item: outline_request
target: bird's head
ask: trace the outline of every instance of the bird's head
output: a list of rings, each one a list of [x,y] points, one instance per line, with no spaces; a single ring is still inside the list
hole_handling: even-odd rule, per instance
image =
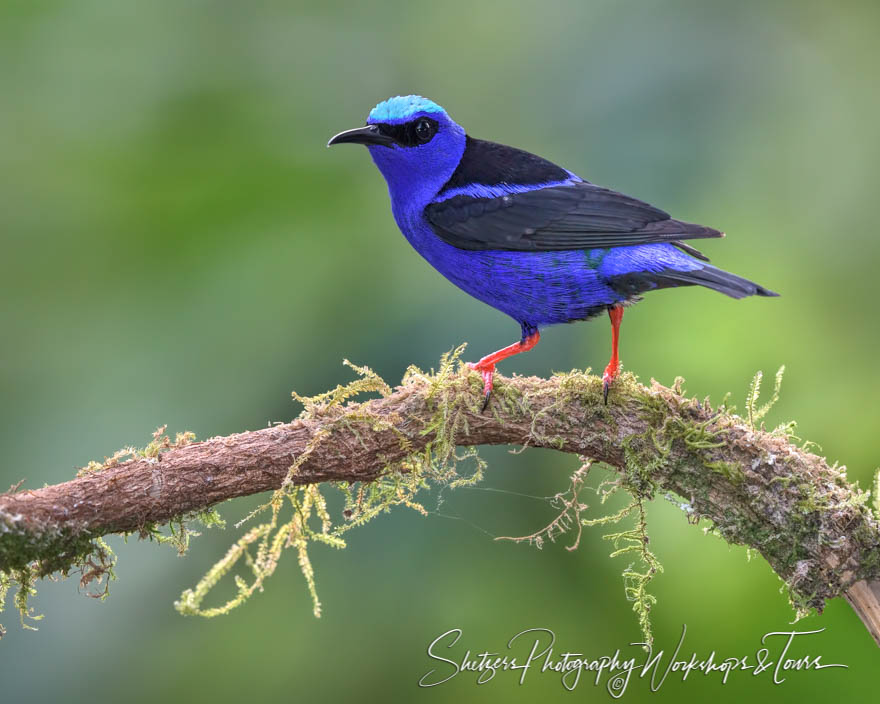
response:
[[[339,133],[328,142],[328,146],[344,143],[366,144],[374,161],[387,181],[394,209],[398,211],[411,207],[420,209],[430,201],[453,174],[464,152],[466,139],[465,131],[449,117],[443,108],[426,98],[412,95],[394,97],[380,103],[370,112],[365,126]]]

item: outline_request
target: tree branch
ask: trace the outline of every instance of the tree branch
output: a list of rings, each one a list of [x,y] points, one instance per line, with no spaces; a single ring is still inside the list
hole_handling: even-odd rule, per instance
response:
[[[786,432],[756,429],[724,407],[718,410],[654,382],[647,388],[625,373],[615,385],[607,406],[602,404],[601,380],[575,372],[546,379],[496,376],[496,392],[488,411],[482,413],[479,376],[465,369],[449,375],[411,375],[393,393],[362,403],[335,403],[329,396],[290,423],[165,449],[155,457],[132,459],[54,486],[0,495],[0,571],[31,569],[41,576],[68,567],[74,557],[84,554],[94,538],[110,533],[131,532],[203,509],[228,499],[279,488],[286,479],[297,485],[331,481],[372,482],[390,465],[435,443],[439,416],[457,415],[450,439],[457,445],[511,444],[550,448],[602,461],[618,471],[627,487],[647,497],[658,491],[673,492],[684,499],[691,523],[706,517],[725,540],[757,549],[787,584],[796,602],[821,609],[826,599],[845,595],[880,645],[880,525],[866,504],[867,495],[846,481],[845,471],[794,444]]]

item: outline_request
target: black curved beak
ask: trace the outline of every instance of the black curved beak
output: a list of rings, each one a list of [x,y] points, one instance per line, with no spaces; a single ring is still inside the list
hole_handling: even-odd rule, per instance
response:
[[[344,143],[351,143],[369,145],[380,145],[389,147],[395,143],[393,138],[388,135],[382,133],[377,125],[366,125],[366,126],[345,131],[338,134],[333,137],[328,141],[327,146]]]

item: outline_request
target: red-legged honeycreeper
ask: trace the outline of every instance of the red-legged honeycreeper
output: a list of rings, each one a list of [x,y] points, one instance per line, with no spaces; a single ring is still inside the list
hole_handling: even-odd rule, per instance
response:
[[[405,237],[420,254],[446,278],[472,296],[509,315],[521,325],[521,340],[469,365],[482,373],[486,406],[490,397],[496,363],[535,346],[542,326],[588,319],[607,311],[612,325],[612,355],[603,375],[604,401],[619,370],[618,338],[624,307],[637,301],[644,292],[669,287],[701,285],[735,298],[779,295],[761,286],[708,264],[708,258],[683,240],[723,237],[722,231],[669,218],[667,213],[641,201],[583,180],[573,173],[529,152],[468,136],[439,105],[421,96],[396,96],[378,104],[370,113],[365,126],[337,134],[327,144],[364,143],[387,182],[394,218]]]

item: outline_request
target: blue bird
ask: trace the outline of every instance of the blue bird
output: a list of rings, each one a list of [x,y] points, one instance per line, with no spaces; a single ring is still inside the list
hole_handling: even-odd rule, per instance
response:
[[[521,340],[468,365],[482,373],[486,408],[490,398],[496,364],[506,358],[533,348],[539,341],[541,326],[589,319],[608,311],[612,328],[612,354],[603,376],[604,402],[620,367],[618,352],[619,330],[625,307],[650,290],[699,284],[737,299],[752,295],[777,296],[775,292],[708,264],[708,258],[683,240],[723,237],[722,231],[673,219],[667,213],[644,202],[591,183],[545,159],[519,149],[470,137],[439,105],[418,95],[392,97],[372,109],[365,126],[336,134],[327,144],[353,143],[366,145],[388,185],[394,219],[411,245],[446,278],[472,296],[509,315],[521,325]]]

